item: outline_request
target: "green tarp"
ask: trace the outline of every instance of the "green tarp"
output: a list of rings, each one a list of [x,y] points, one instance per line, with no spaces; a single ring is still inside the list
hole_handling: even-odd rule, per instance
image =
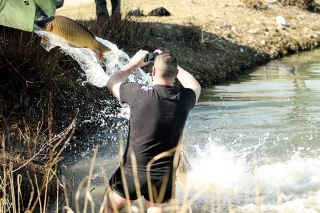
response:
[[[33,29],[36,8],[35,5],[36,3],[48,16],[52,16],[55,14],[56,0],[0,0],[0,25],[6,26],[31,32]]]

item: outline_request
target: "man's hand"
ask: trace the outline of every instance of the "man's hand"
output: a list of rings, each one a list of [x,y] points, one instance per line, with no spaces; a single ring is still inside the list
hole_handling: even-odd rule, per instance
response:
[[[149,63],[144,61],[144,60],[147,55],[149,52],[145,50],[139,50],[131,59],[129,63],[130,64],[136,68],[134,69],[139,68],[148,64]]]
[[[129,63],[122,68],[122,69],[113,73],[107,83],[107,87],[111,93],[115,94],[113,95],[119,99],[120,99],[120,85],[124,82],[125,82],[128,77],[135,69],[139,68],[148,64],[147,62],[144,62],[144,59],[149,52],[144,50],[139,50],[131,59]]]
[[[177,77],[180,82],[184,88],[188,88],[192,89],[195,93],[196,97],[196,102],[198,101],[201,91],[201,87],[197,80],[192,76],[189,72],[182,68],[178,65],[178,73]]]

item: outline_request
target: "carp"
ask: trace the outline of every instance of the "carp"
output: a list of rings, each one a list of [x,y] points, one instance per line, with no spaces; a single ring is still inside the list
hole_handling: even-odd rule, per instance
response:
[[[53,16],[35,21],[35,24],[43,30],[54,34],[65,39],[69,44],[70,46],[86,48],[89,48],[98,54],[99,61],[103,58],[103,53],[107,52],[112,50],[97,40],[94,34],[89,30],[85,27],[79,23],[69,18],[62,16]],[[45,43],[48,41],[44,38],[42,38],[41,43]]]

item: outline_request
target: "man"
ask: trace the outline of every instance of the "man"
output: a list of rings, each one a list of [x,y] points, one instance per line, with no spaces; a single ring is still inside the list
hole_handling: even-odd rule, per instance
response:
[[[104,196],[108,198],[105,207],[104,212],[112,212],[115,210],[120,210],[130,203],[142,196],[145,198],[145,203],[148,213],[155,212],[162,212],[162,204],[167,202],[171,199],[175,189],[173,179],[175,174],[174,161],[175,153],[181,151],[177,148],[189,112],[194,106],[198,99],[201,91],[201,87],[197,81],[190,73],[178,66],[176,58],[169,52],[163,52],[156,50],[157,55],[152,70],[153,86],[136,83],[125,83],[128,76],[136,69],[149,63],[144,61],[149,51],[139,50],[132,58],[129,63],[120,70],[114,73],[107,82],[108,89],[120,100],[130,105],[130,115],[129,133],[127,141],[127,145],[121,165],[111,177]],[[184,88],[180,90],[172,87],[176,77]]]
[[[96,8],[97,22],[100,23],[109,19],[109,13],[108,13],[106,0],[95,0]],[[115,20],[119,20],[121,19],[121,15],[120,0],[111,0],[112,10],[112,16]]]

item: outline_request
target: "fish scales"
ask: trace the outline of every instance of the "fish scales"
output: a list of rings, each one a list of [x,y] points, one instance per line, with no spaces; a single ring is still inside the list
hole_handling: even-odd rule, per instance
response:
[[[73,21],[73,20],[58,16],[55,16],[54,20],[47,26],[47,30],[66,39],[69,43],[74,45],[75,46],[81,46],[86,45],[83,47],[87,47],[93,49],[99,49],[99,47],[98,43],[95,38],[95,37],[92,33],[77,22]]]
[[[98,41],[96,39],[95,35],[89,30],[79,23],[69,18],[62,16],[55,16],[44,20],[40,20],[36,21],[37,25],[46,31],[50,32],[65,39],[71,46],[89,48],[94,51],[99,53],[99,59],[103,58],[103,53],[110,51],[111,49],[106,46]]]

